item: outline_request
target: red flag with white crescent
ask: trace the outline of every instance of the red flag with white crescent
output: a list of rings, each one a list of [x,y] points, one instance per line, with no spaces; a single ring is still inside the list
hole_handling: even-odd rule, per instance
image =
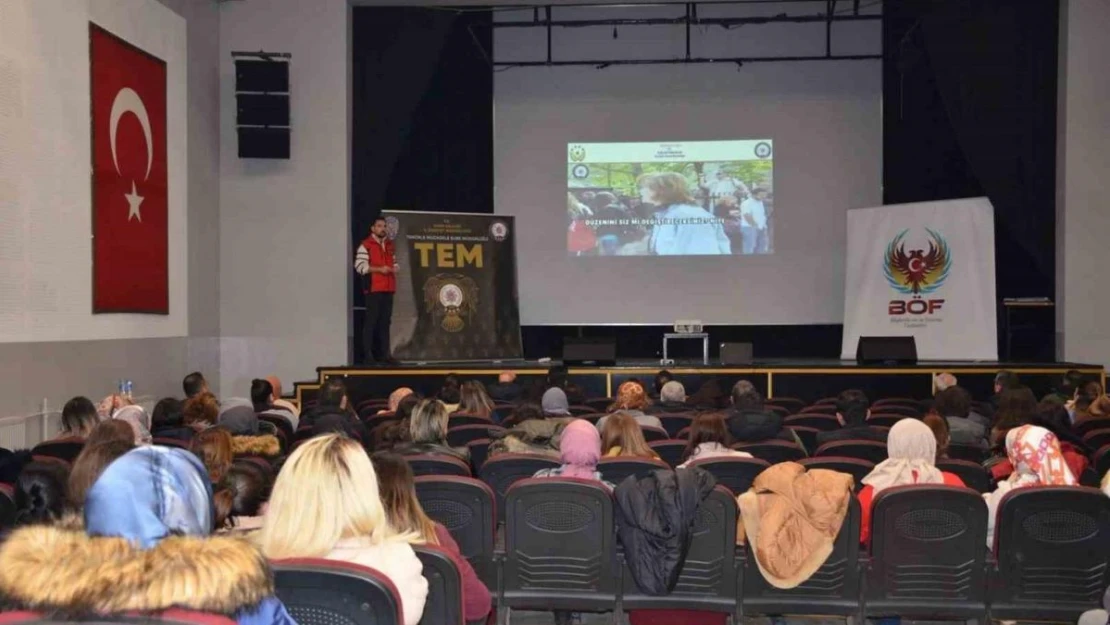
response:
[[[93,250],[93,313],[122,312],[168,314],[168,200],[166,93],[166,63],[94,24],[90,23]]]

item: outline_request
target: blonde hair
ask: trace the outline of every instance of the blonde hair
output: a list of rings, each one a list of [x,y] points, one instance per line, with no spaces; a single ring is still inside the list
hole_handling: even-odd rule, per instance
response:
[[[620,456],[627,456],[653,458],[657,455],[646,442],[639,424],[632,415],[624,412],[617,412],[607,417],[601,433],[603,453],[607,454],[615,447],[620,447]]]
[[[362,538],[369,547],[392,541],[414,541],[417,537],[413,534],[398,534],[390,524],[380,499],[376,473],[368,456],[357,441],[335,434],[328,434],[310,439],[295,450],[284,465],[275,482],[262,528],[258,534],[257,543],[267,558],[324,557],[344,538]]]
[[[637,187],[649,189],[657,201],[657,204],[663,206],[677,204],[695,204],[695,200],[691,196],[686,178],[681,174],[673,172],[644,173],[637,180]]]
[[[436,399],[430,398],[421,400],[413,410],[410,419],[410,437],[412,442],[418,444],[425,443],[446,444],[449,414],[444,403]]]

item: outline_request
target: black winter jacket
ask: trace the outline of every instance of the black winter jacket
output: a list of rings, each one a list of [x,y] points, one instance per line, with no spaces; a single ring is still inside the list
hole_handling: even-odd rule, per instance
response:
[[[672,471],[660,470],[641,478],[627,477],[615,490],[618,536],[632,575],[641,592],[654,596],[670,594],[677,582],[681,567],[692,539],[692,530],[700,504],[714,488],[717,480],[703,469],[689,468]]]

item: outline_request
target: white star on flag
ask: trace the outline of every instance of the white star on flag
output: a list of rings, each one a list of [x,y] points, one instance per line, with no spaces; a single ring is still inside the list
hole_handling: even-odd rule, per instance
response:
[[[132,185],[131,193],[124,195],[129,205],[128,222],[133,218],[137,218],[141,222],[140,206],[145,198],[137,194],[135,182],[133,180]]]

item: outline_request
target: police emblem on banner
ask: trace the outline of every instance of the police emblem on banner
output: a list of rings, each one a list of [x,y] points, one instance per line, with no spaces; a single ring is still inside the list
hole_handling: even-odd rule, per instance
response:
[[[424,284],[425,305],[427,310],[446,332],[456,333],[464,329],[476,310],[478,303],[478,286],[472,278],[458,274],[436,274]]]

